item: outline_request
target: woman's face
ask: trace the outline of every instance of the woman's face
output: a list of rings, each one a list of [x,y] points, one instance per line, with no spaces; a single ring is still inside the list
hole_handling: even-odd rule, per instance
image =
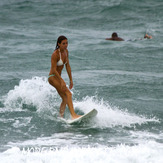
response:
[[[61,49],[66,50],[68,46],[68,40],[66,39],[64,40],[62,40],[60,44],[59,42],[58,44],[60,48]]]

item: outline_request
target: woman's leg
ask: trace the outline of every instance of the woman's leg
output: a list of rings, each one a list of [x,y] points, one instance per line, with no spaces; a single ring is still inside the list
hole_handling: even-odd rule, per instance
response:
[[[60,106],[60,117],[62,117],[63,119],[65,110],[66,106],[66,103],[64,103],[63,100]]]
[[[72,95],[68,88],[67,88],[65,92],[67,99],[67,104],[72,117],[72,119],[74,119],[80,117],[80,115],[77,115],[74,110],[72,99]]]
[[[60,116],[63,117],[66,106],[67,103],[69,110],[72,117],[72,119],[74,119],[80,117],[80,115],[78,115],[75,113],[72,101],[72,95],[68,88],[65,89],[67,90],[63,92],[61,89],[61,86],[57,79],[54,77],[50,77],[49,80],[48,80],[51,85],[56,88],[57,92],[58,92],[62,99],[62,102],[60,106]]]
[[[63,119],[64,115],[64,114],[67,102],[67,99],[65,95],[60,94],[60,95],[62,99],[62,101],[60,107],[60,115]]]

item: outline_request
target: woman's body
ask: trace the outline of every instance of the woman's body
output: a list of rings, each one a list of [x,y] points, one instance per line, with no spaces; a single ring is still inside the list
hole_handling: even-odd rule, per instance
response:
[[[56,49],[53,53],[51,57],[51,67],[48,80],[51,85],[56,88],[56,89],[58,93],[61,97],[62,98],[62,102],[60,106],[60,116],[63,117],[66,106],[67,104],[68,106],[73,120],[74,119],[80,117],[80,116],[75,113],[73,106],[72,99],[72,95],[68,88],[67,89],[66,84],[64,81],[61,77],[61,73],[65,63],[66,68],[70,81],[69,89],[70,87],[70,90],[73,86],[73,84],[71,72],[71,68],[69,63],[67,45],[68,47],[68,41],[66,37],[64,36],[60,36],[57,41]]]

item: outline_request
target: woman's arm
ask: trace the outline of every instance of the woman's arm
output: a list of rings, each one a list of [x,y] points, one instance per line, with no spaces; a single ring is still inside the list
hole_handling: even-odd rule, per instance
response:
[[[67,53],[67,60],[66,69],[69,77],[70,83],[69,88],[72,89],[73,85],[72,75],[71,72],[71,68],[69,63],[68,52]]]

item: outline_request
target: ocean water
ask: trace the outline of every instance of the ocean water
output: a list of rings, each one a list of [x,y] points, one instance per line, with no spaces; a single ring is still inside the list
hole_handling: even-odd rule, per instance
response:
[[[2,163],[42,162],[75,163],[120,163],[163,163],[163,33],[162,29],[163,25],[163,0],[137,0],[133,1],[129,0],[53,0],[1,0],[0,3],[0,159]],[[95,107],[98,112],[97,116],[89,122],[73,125],[68,125],[59,119],[58,115],[61,99],[54,88],[46,81],[49,73],[51,55],[55,48],[56,41],[59,35],[64,35],[68,38],[69,44],[68,48],[69,52],[69,57],[74,84],[72,91],[75,110],[78,114],[82,114],[86,113]],[[110,37],[113,32],[117,32],[125,41],[119,42],[113,42],[104,39]],[[64,68],[62,75],[63,79],[69,84],[69,79]],[[152,35],[153,39],[149,40],[143,39],[145,33]],[[69,120],[70,114],[66,107],[65,118]]]

